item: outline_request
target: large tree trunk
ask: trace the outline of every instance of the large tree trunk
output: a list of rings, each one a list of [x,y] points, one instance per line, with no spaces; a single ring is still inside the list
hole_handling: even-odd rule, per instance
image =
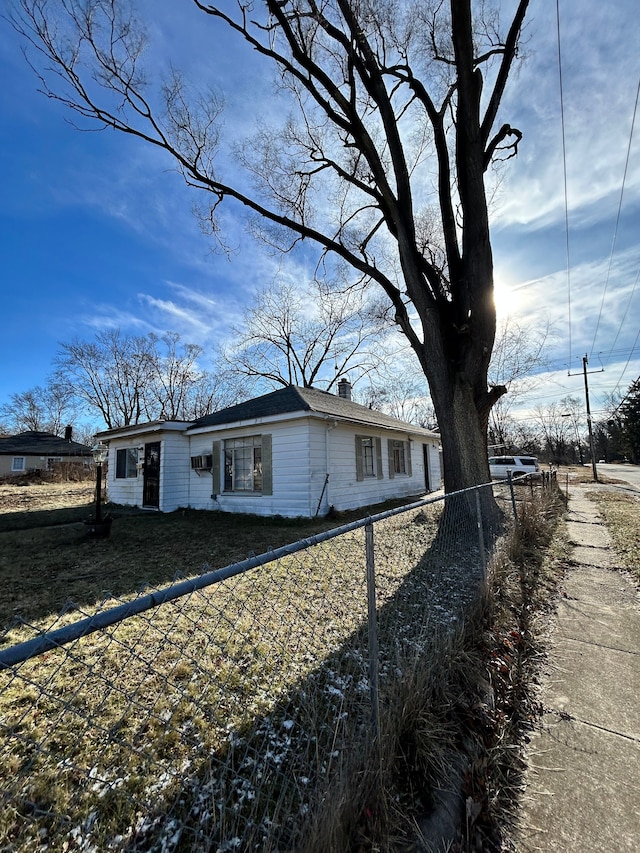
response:
[[[446,432],[442,441],[445,490],[449,492],[489,481],[489,476],[485,437],[473,398],[472,390],[467,383],[457,380],[452,388],[441,382],[432,380],[434,405],[440,423],[446,424]]]

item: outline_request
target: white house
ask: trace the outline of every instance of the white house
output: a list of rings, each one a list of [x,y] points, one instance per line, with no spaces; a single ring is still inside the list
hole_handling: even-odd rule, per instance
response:
[[[167,511],[182,507],[291,517],[325,515],[331,507],[343,511],[392,499],[417,495],[440,488],[439,435],[352,402],[348,383],[342,382],[339,396],[311,388],[289,386],[201,418],[193,422],[160,421],[105,431],[97,437],[109,445],[108,492],[111,502]]]

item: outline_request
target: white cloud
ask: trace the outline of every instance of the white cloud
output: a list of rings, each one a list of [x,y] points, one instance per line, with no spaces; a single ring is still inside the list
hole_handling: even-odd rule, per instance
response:
[[[638,81],[636,9],[632,0],[622,0],[615,4],[604,4],[589,0],[561,5],[561,36],[568,203],[571,227],[578,227],[593,220],[595,213],[603,217],[615,216],[625,166]],[[501,193],[501,206],[494,219],[499,227],[517,223],[539,228],[564,219],[564,190],[562,133],[555,11],[555,4],[548,3],[533,9],[527,61],[509,87],[503,117],[522,130],[524,135],[517,161],[508,164]],[[640,127],[636,127],[625,192],[627,205],[640,198]]]

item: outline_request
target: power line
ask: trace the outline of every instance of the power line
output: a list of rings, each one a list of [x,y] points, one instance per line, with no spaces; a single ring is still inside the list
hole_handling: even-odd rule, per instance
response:
[[[567,260],[567,283],[568,305],[569,361],[572,362],[572,334],[571,311],[571,278],[570,273],[571,269],[570,256],[569,233],[568,204],[567,169],[565,124],[564,111],[563,83],[562,66],[559,1],[560,0],[556,0],[556,12],[558,59],[559,85],[562,139],[563,168],[564,190],[565,224],[566,250]]]
[[[639,268],[627,303],[624,314],[612,345],[612,348],[606,357],[609,357],[613,351],[613,347],[614,347],[628,313],[632,300],[634,294],[637,286],[640,279],[640,266]]]
[[[632,393],[634,393],[638,390],[640,381],[640,377],[633,381],[630,386],[626,394],[621,399],[616,407],[611,414],[611,417],[614,417],[622,406],[626,401]]]
[[[639,78],[632,118],[622,183],[615,225],[612,245],[609,260],[607,274],[603,290],[602,299],[597,321],[590,354],[592,354],[595,344],[604,306],[604,303],[610,276],[612,264],[618,232],[623,199],[629,162],[639,95],[640,97],[640,78]]]
[[[639,329],[633,346],[621,375],[618,381],[614,387],[614,394],[619,388],[623,377],[630,363],[632,354],[640,337],[640,329]]]

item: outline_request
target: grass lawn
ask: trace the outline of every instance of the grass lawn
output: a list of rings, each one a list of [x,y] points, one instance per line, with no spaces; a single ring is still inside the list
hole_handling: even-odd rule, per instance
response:
[[[366,620],[367,603],[363,529],[351,533],[172,602],[0,673],[1,776],[6,799],[0,823],[0,849],[34,850],[193,850],[201,843],[222,850],[240,849],[234,839],[242,838],[264,850],[294,837],[343,760],[355,731],[370,723]],[[0,577],[4,588],[0,624],[20,613],[30,625],[15,625],[4,638],[4,645],[27,639],[39,630],[71,622],[99,608],[106,589],[120,600],[135,597],[142,584],[163,587],[178,574],[197,574],[297,540],[345,521],[266,519],[187,510],[165,515],[109,508],[114,520],[109,539],[89,539],[79,518],[91,516],[91,497],[79,488],[76,498],[50,509],[33,503],[27,512],[10,505],[0,516]],[[376,525],[377,599],[381,623],[381,677],[396,671],[407,649],[416,650],[429,618],[425,601],[434,582],[433,565],[420,564],[438,529],[440,503],[423,511],[418,524],[415,511]],[[461,568],[451,564],[443,585],[455,593],[460,584]],[[75,603],[61,617],[56,614],[69,599]]]
[[[42,624],[54,622],[58,613],[71,603],[84,612],[91,612],[106,598],[122,599],[136,594],[144,587],[159,588],[171,583],[177,577],[201,574],[204,568],[219,568],[306,537],[366,515],[366,510],[343,514],[339,520],[267,518],[192,510],[181,510],[168,514],[108,506],[103,510],[114,517],[111,536],[105,540],[88,537],[83,520],[93,516],[93,487],[84,483],[65,484],[34,484],[21,487],[0,485],[0,584],[4,594],[0,598],[0,633],[18,615],[27,621]],[[408,502],[396,501],[385,504],[384,508]]]

